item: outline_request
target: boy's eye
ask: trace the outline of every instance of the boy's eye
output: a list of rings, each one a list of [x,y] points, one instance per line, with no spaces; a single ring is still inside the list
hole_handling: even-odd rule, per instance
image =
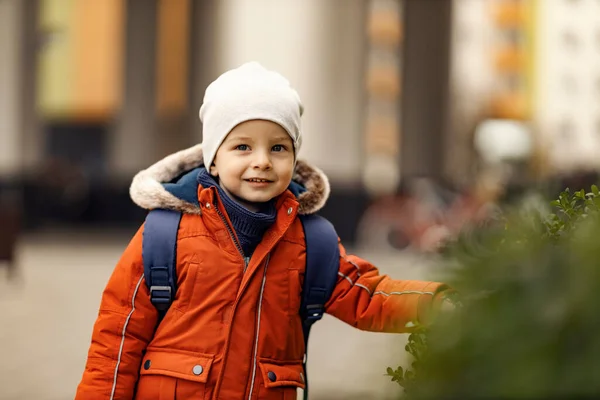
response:
[[[241,144],[236,146],[236,150],[245,151],[249,149],[249,146],[244,144]]]
[[[285,149],[286,148],[282,145],[277,145],[273,146],[272,150],[276,152],[284,151]]]

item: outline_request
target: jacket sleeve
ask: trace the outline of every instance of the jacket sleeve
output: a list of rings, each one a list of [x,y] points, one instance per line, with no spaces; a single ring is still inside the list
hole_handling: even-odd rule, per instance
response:
[[[93,331],[85,369],[76,394],[76,400],[118,400],[132,400],[143,353],[152,337],[157,320],[157,312],[150,301],[149,292],[143,279],[142,242],[142,229],[140,229],[128,245],[110,278],[102,296],[99,312]]]
[[[430,322],[434,313],[440,308],[447,286],[441,283],[410,280],[393,280],[385,275],[379,275],[378,269],[370,263],[355,256],[346,254],[344,247],[340,244],[340,259],[337,284],[331,297],[326,306],[326,312],[347,323],[362,330],[399,333],[410,332],[410,322],[417,321],[422,324],[426,324]]]

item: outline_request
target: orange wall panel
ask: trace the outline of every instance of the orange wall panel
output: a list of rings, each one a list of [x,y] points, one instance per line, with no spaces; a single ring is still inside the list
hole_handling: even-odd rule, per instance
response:
[[[74,97],[73,113],[76,118],[90,119],[109,118],[120,108],[122,101],[124,41],[125,5],[123,0],[76,0],[74,14],[74,56],[75,72],[73,78]]]
[[[164,116],[177,116],[184,113],[188,104],[189,69],[190,11],[190,0],[160,0],[158,5],[157,70],[156,84],[157,89],[156,108],[159,115]]]

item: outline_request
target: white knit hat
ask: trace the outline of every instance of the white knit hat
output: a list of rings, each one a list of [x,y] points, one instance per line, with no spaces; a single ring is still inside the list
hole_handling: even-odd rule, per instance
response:
[[[220,76],[207,87],[202,105],[199,112],[200,119],[203,124],[203,140],[202,144],[204,164],[208,169],[213,161],[219,147],[231,130],[242,122],[253,120],[268,120],[276,123],[285,129],[292,139],[296,155],[301,146],[301,117],[303,109],[298,93],[291,87],[287,79],[276,72],[267,70],[257,62],[249,62],[226,72]]]

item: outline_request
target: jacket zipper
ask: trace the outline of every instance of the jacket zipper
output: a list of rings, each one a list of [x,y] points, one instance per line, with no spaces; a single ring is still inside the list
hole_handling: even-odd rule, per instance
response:
[[[270,258],[270,252],[266,258],[261,287],[259,297],[257,311],[257,319],[255,336],[254,341],[254,350],[252,367],[251,384],[249,392],[248,400],[252,400],[252,393],[254,388],[254,384],[256,376],[257,364],[258,343],[260,328],[260,321],[264,289],[266,281],[266,275],[269,262]]]
[[[240,245],[233,230],[230,225],[227,221],[225,217],[219,209],[217,205],[215,204],[214,206],[216,210],[222,221],[226,227],[230,235],[230,236],[234,243],[244,262],[244,267],[243,272],[245,273],[249,264],[249,258],[245,256],[243,250]]]

